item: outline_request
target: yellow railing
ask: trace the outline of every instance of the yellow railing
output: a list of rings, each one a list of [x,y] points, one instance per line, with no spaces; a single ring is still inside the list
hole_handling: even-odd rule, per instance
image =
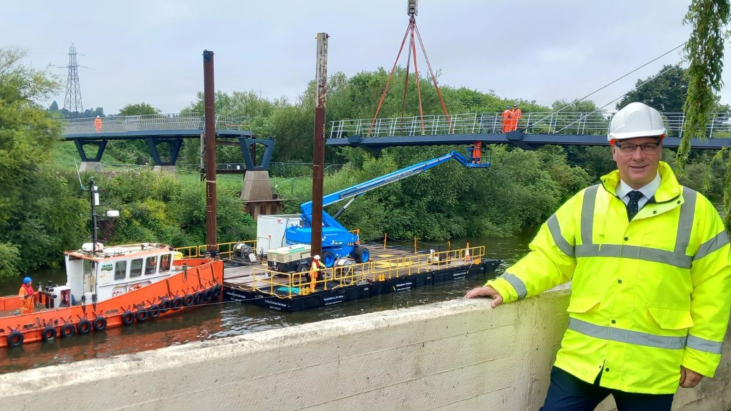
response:
[[[384,281],[394,278],[406,277],[430,271],[434,268],[443,268],[453,263],[474,264],[479,264],[485,253],[485,246],[467,248],[443,251],[430,254],[419,254],[389,259],[332,268],[321,271],[316,282],[316,286],[321,286],[325,290],[352,285],[362,281],[370,280],[375,281]],[[311,285],[304,272],[288,273],[283,273],[265,269],[256,268],[253,277],[253,289],[283,298],[292,298],[293,296],[309,294]]]
[[[257,240],[249,240],[247,241],[242,241],[222,243],[217,244],[220,258],[224,260],[231,260],[234,246],[239,243],[244,243],[250,246],[255,250],[257,249]],[[174,250],[183,253],[183,257],[190,258],[204,257],[207,250],[207,245],[199,245],[197,246],[178,247]]]

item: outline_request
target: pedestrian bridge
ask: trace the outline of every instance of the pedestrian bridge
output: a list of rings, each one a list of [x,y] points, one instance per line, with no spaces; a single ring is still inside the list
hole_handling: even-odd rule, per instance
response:
[[[197,115],[157,114],[154,115],[112,116],[101,118],[64,119],[63,137],[68,141],[74,141],[82,163],[82,170],[100,170],[100,162],[107,144],[111,140],[145,140],[155,167],[174,167],[184,138],[200,138],[205,128],[205,117]],[[217,144],[238,145],[242,148],[242,154],[248,170],[266,170],[273,150],[273,140],[256,140],[245,118],[217,114],[215,124],[217,139],[230,139]],[[266,146],[265,154],[260,165],[251,157],[249,147],[255,144],[262,144]]]
[[[529,149],[549,144],[558,145],[608,145],[606,138],[613,113],[609,115],[599,112],[532,112],[524,113],[518,122],[516,131],[503,132],[502,113],[477,113],[386,118],[337,120],[331,122],[327,146],[369,146],[375,148],[394,146],[450,144],[468,144],[478,141],[488,144],[512,144]],[[718,149],[731,145],[731,113],[717,113],[707,128],[707,142],[693,140],[694,148]],[[668,131],[665,147],[677,147],[682,136],[685,119],[685,113],[663,113]]]
[[[134,139],[142,136],[173,135],[179,134],[184,135],[191,134],[198,138],[205,128],[205,117],[196,115],[161,114],[154,115],[112,116],[101,118],[101,126],[98,131],[95,122],[96,118],[64,119],[64,136],[67,140],[97,138],[122,139]],[[216,130],[249,130],[248,122],[242,117],[216,115]]]

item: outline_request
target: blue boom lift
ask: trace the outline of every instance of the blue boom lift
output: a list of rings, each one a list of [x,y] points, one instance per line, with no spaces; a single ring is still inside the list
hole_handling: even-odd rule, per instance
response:
[[[476,153],[474,157],[471,146],[468,150],[470,156],[469,160],[455,150],[443,156],[428,160],[336,192],[323,197],[323,207],[348,199],[351,200],[337,212],[334,217],[323,211],[322,244],[322,252],[321,261],[328,267],[332,267],[337,259],[349,256],[359,263],[368,262],[370,255],[368,249],[360,245],[358,235],[352,233],[336,220],[357,197],[369,191],[408,177],[422,173],[429,169],[454,159],[464,166],[470,168],[490,168],[490,162],[485,162],[481,155]],[[312,210],[312,201],[300,205],[302,225],[298,227],[291,227],[286,230],[286,240],[288,244],[310,244],[311,238]]]

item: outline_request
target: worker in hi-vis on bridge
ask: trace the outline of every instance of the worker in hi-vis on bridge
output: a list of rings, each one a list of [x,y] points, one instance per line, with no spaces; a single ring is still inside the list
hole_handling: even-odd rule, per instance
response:
[[[522,110],[520,109],[518,104],[514,104],[511,114],[511,130],[509,131],[515,131],[518,129],[518,125],[519,121],[522,117]]]
[[[316,285],[318,277],[319,272],[327,267],[320,261],[320,255],[315,255],[312,259],[312,263],[309,274],[310,278],[310,292],[314,292],[316,289]]]
[[[502,116],[502,129],[503,133],[507,133],[507,132],[511,131],[512,122],[511,121],[512,115],[511,106],[507,106],[505,110],[503,111]]]
[[[601,178],[601,183],[582,190],[559,208],[542,227],[530,245],[530,252],[498,278],[468,292],[465,298],[491,297],[493,309],[503,303],[531,297],[562,283],[572,282],[568,326],[554,365],[543,411],[568,410],[592,410],[608,395],[613,395],[619,410],[670,410],[677,387],[693,388],[705,377],[713,377],[719,364],[731,306],[731,270],[729,238],[718,212],[703,195],[680,185],[669,165],[661,160],[663,139],[666,132],[660,112],[642,103],[630,103],[612,118],[608,137],[618,169]]]
[[[103,124],[102,119],[98,115],[94,121],[95,128],[97,132],[101,132]]]

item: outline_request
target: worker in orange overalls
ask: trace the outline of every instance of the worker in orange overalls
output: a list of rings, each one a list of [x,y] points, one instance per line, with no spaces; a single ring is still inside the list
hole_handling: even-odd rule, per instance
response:
[[[32,285],[32,279],[29,277],[25,277],[22,285],[19,291],[19,297],[23,298],[21,310],[21,314],[31,314],[34,310],[34,291]]]
[[[512,115],[511,106],[507,106],[505,110],[502,114],[502,121],[503,127],[502,129],[503,133],[507,133],[507,132],[511,131],[511,125],[512,125],[511,121]]]
[[[320,255],[315,255],[312,260],[312,263],[309,274],[310,276],[310,292],[314,292],[316,288],[316,285],[319,271],[323,270],[326,268],[324,264],[320,262]]]
[[[519,121],[522,117],[522,112],[518,104],[517,104],[513,107],[511,120],[513,125],[511,131],[515,131],[518,129],[518,125]]]
[[[103,126],[102,119],[98,115],[94,121],[94,124],[97,132],[100,132],[102,129],[102,124]]]
[[[474,146],[472,154],[472,163],[476,164],[480,164],[481,162],[481,150],[482,142],[474,142]]]

